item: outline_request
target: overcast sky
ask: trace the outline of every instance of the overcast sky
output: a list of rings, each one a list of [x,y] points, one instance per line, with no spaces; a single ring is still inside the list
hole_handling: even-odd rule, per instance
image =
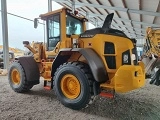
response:
[[[18,18],[14,16],[8,15],[8,28],[9,46],[12,47],[17,48],[24,49],[22,42],[22,41],[27,40],[31,42],[32,41],[44,41],[44,32],[43,25],[39,24],[38,29],[34,29],[33,24],[33,22]],[[48,11],[48,5],[47,0],[11,0],[7,0],[7,11],[14,14],[28,18],[33,20],[35,18],[39,16],[40,14],[45,13]],[[0,45],[2,45],[3,44],[2,39],[2,31],[1,16],[1,12],[0,14]],[[54,2],[53,3],[53,10],[56,9],[57,9],[62,7]],[[1,1],[0,3],[0,10],[1,8]]]

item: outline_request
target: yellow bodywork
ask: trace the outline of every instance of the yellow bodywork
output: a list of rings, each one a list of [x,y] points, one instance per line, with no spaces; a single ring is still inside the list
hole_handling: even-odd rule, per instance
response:
[[[144,75],[145,73],[145,64],[141,61],[138,62],[139,66],[141,66],[141,67]]]
[[[122,52],[123,52],[129,49],[133,49],[133,43],[127,38],[116,36],[111,35],[107,35],[98,34],[92,38],[82,39],[81,40],[83,41],[84,45],[79,47],[84,47],[84,48],[88,47],[94,49],[98,54],[101,58],[105,64],[105,67],[109,76],[109,81],[105,82],[107,83],[102,83],[101,86],[104,89],[112,89],[116,91],[117,92],[122,93],[130,91],[141,87],[144,86],[145,82],[144,69],[143,63],[140,63],[140,65],[133,65],[133,61],[131,61],[131,65],[122,65]],[[115,47],[115,54],[104,54],[104,43],[106,42],[110,42],[114,43]],[[106,64],[105,56],[115,56],[116,62],[116,69],[109,69],[108,64],[107,62]],[[89,46],[89,43],[91,43],[91,46]],[[130,50],[130,54],[132,54],[131,52]],[[136,73],[136,77],[135,75]]]
[[[121,93],[130,91],[141,87],[144,86],[144,81],[145,77],[141,67],[139,66],[128,65],[124,65],[120,67],[117,71],[113,80],[114,80],[115,90],[117,92]]]

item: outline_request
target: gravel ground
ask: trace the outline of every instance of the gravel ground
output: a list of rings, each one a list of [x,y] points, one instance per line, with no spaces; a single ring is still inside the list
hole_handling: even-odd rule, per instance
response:
[[[154,86],[152,86],[148,84],[146,84],[146,86],[141,89],[137,90],[135,90],[126,94],[116,94],[116,98],[113,100],[100,97],[97,97],[94,103],[92,104],[87,108],[78,111],[67,108],[62,105],[61,104],[57,99],[54,93],[54,91],[47,91],[43,89],[43,81],[38,85],[33,87],[28,93],[22,94],[15,93],[10,87],[6,76],[0,76],[0,120],[47,120],[45,119],[54,120],[160,120],[160,87]]]

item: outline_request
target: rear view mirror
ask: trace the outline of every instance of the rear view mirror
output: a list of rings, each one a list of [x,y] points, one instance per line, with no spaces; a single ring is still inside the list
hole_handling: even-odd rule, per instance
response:
[[[38,26],[38,18],[35,18],[34,21],[34,28],[37,28]]]

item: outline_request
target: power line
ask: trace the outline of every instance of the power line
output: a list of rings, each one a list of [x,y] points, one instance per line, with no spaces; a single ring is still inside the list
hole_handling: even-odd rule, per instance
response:
[[[7,12],[7,14],[17,17],[30,21],[34,22],[34,20],[24,17],[11,13]],[[46,25],[44,23],[40,23],[39,21],[39,24]],[[0,11],[3,12],[1,9]]]
[[[23,19],[33,22],[34,22],[34,20],[24,17],[11,13],[7,12],[7,14],[17,17]],[[43,25],[44,27],[44,42],[45,40],[45,23],[43,22],[44,23],[39,22],[38,23]],[[3,12],[1,9],[0,12]]]

